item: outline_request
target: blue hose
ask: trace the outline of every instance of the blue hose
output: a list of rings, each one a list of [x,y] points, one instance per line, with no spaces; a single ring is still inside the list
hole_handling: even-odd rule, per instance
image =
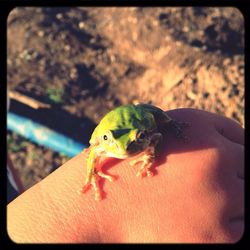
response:
[[[87,146],[79,142],[75,141],[64,135],[50,129],[40,124],[35,122],[30,119],[9,112],[7,116],[7,129],[12,131],[40,145],[50,148],[55,151],[62,153],[70,157],[72,157],[81,152]]]

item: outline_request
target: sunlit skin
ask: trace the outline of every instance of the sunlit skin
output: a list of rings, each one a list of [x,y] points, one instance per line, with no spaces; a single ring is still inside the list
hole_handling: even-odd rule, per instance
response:
[[[150,170],[155,174],[152,178],[137,178],[138,166],[132,167],[129,163],[141,155],[136,155],[122,160],[109,158],[102,168],[103,173],[118,177],[117,181],[113,183],[101,178],[99,183],[103,191],[104,197],[100,202],[95,202],[92,188],[82,196],[75,191],[81,189],[86,176],[87,160],[87,152],[80,153],[60,167],[43,180],[26,191],[7,206],[7,228],[10,238],[17,243],[25,242],[96,243],[159,243],[213,243],[217,242],[222,243],[236,242],[242,237],[244,230],[244,129],[236,122],[228,118],[200,110],[190,109],[179,109],[166,112],[169,116],[178,121],[186,121],[191,125],[185,130],[185,134],[190,138],[189,143],[184,143],[171,133],[164,137],[161,153]]]
[[[81,191],[86,192],[91,184],[94,188],[95,192],[95,200],[99,201],[101,198],[101,191],[98,182],[98,178],[104,178],[112,182],[114,181],[114,177],[103,173],[101,169],[102,161],[106,157],[111,157],[119,159],[125,159],[140,153],[140,157],[130,162],[130,166],[141,164],[136,176],[143,176],[152,177],[153,173],[151,167],[157,157],[157,146],[159,148],[163,139],[163,135],[160,130],[164,128],[164,133],[174,133],[177,137],[181,137],[184,141],[188,139],[182,131],[182,127],[188,124],[178,122],[169,117],[166,113],[159,108],[148,104],[140,104],[138,105],[124,105],[117,108],[106,114],[95,129],[91,137],[87,166],[87,177],[84,185]]]

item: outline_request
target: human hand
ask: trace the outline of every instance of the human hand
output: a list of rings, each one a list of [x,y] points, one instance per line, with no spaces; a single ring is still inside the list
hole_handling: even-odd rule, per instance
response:
[[[244,229],[244,130],[233,120],[207,112],[191,109],[181,109],[168,112],[170,116],[179,121],[189,122],[191,126],[184,131],[191,140],[186,144],[171,135],[167,136],[161,156],[154,169],[155,175],[151,178],[139,178],[135,176],[139,166],[132,167],[128,164],[131,159],[110,161],[103,168],[103,170],[120,177],[113,183],[101,180],[100,183],[106,194],[106,198],[99,202],[94,201],[94,190],[90,189],[87,193],[79,195],[77,192],[83,185],[86,173],[86,152],[82,153],[73,158],[55,171],[42,181],[28,190],[8,205],[7,214],[8,234],[14,242],[158,242],[235,242],[242,237]]]

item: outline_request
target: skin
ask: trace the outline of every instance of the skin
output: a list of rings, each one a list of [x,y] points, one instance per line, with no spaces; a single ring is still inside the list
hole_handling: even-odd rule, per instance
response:
[[[140,168],[136,175],[139,176],[143,176],[152,177],[153,175],[151,168],[157,157],[157,147],[161,146],[161,142],[164,134],[160,132],[164,128],[165,132],[174,132],[176,136],[187,140],[187,138],[182,131],[181,126],[182,124],[174,120],[162,110],[154,106],[146,104],[140,104],[138,105],[123,105],[111,111],[105,115],[93,132],[90,141],[90,147],[88,151],[87,170],[87,175],[85,183],[80,193],[82,192],[86,192],[92,184],[95,191],[95,200],[101,200],[101,190],[99,186],[98,179],[102,177],[112,182],[116,179],[113,176],[105,174],[101,170],[103,159],[110,157],[121,159],[126,159],[140,153],[140,157],[130,162],[131,167],[141,162]]]
[[[7,206],[7,228],[9,236],[14,242],[58,242],[62,243],[93,242],[110,242],[117,243],[140,242],[189,243],[194,242],[205,243],[218,242],[222,243],[237,242],[242,237],[244,230],[244,159],[244,130],[239,124],[232,120],[221,116],[199,110],[187,109],[167,111],[175,120],[188,122],[192,125],[184,131],[190,139],[190,143],[183,143],[170,133],[165,139],[161,154],[152,170],[155,175],[151,178],[139,178],[135,176],[137,169],[129,165],[132,157],[122,160],[113,159],[106,163],[102,171],[119,177],[114,184],[101,178],[100,185],[106,194],[102,202],[96,202],[93,198],[94,190],[90,189],[86,194],[80,196],[77,192],[86,176],[86,170],[87,152],[81,153],[60,167],[46,178],[22,194]]]

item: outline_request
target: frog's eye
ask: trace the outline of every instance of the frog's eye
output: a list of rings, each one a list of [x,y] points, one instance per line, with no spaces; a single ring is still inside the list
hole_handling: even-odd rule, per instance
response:
[[[142,140],[144,140],[146,137],[146,132],[139,132],[137,135],[137,139]]]
[[[113,139],[112,134],[110,131],[105,131],[105,133],[103,133],[101,137],[102,141],[106,142],[107,143],[111,143]]]

